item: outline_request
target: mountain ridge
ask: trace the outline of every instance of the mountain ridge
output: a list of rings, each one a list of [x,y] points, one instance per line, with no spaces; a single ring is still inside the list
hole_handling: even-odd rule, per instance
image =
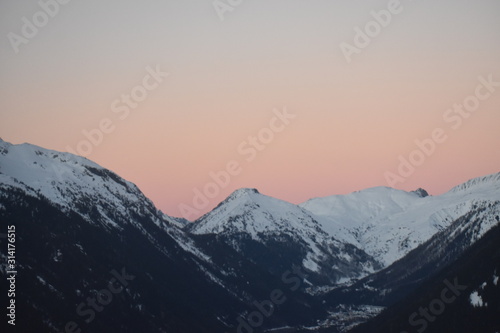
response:
[[[68,153],[62,153],[29,144],[14,145],[0,140],[0,178],[2,184],[8,184],[41,194],[68,209],[68,204],[79,200],[101,202],[114,207],[118,214],[125,212],[129,215],[146,213],[145,209],[157,217],[155,223],[160,224],[166,223],[191,233],[198,234],[229,232],[245,232],[255,239],[260,232],[290,228],[303,231],[305,235],[313,232],[325,240],[329,238],[351,245],[364,251],[386,266],[398,259],[445,227],[454,219],[472,207],[476,201],[486,201],[500,193],[500,173],[474,178],[438,196],[430,196],[423,188],[411,192],[385,187],[373,187],[343,195],[337,195],[310,199],[298,205],[262,194],[257,189],[247,188],[237,189],[211,211],[189,224],[186,219],[172,217],[158,210],[136,185],[123,179],[114,173],[85,158]],[[103,221],[113,226],[113,216],[107,216]],[[300,237],[310,244],[314,242],[310,237]],[[90,211],[79,212],[89,218]],[[242,219],[256,214],[251,221]],[[239,215],[231,212],[240,209]]]
[[[194,223],[164,214],[132,183],[87,159],[27,144],[12,145],[0,140],[0,218],[16,225],[21,285],[32,287],[20,291],[20,307],[30,321],[23,331],[55,331],[76,315],[75,310],[83,295],[99,291],[111,269],[125,268],[138,279],[109,309],[110,316],[98,315],[103,321],[93,323],[89,330],[130,332],[146,326],[152,331],[192,332],[241,331],[242,320],[255,324],[255,316],[262,315],[263,321],[255,331],[299,332],[324,328],[333,333],[345,332],[345,328],[366,320],[419,286],[424,277],[435,275],[440,265],[449,264],[498,224],[500,212],[500,194],[497,174],[472,179],[453,190],[438,196],[429,196],[422,188],[409,192],[383,187],[370,188],[346,195],[312,199],[299,205],[261,194],[256,188],[237,189],[215,208]],[[285,304],[276,307],[269,318],[260,311],[274,291],[294,285],[287,290]],[[5,275],[6,265],[0,265],[0,274]],[[291,277],[292,272],[301,272]]]

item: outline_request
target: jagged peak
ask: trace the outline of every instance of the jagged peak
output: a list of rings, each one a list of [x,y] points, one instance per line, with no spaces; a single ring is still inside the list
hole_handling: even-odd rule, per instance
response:
[[[260,193],[257,189],[253,188],[241,188],[236,190],[229,195],[227,199],[230,200],[231,200],[245,196],[249,195],[260,194]]]
[[[493,186],[495,184],[500,187],[500,172],[499,172],[497,173],[496,173],[471,179],[462,184],[459,185],[452,188],[449,192],[458,192],[465,191],[471,188],[483,185],[489,185]]]
[[[418,190],[411,191],[411,193],[415,193],[417,195],[422,198],[428,197],[429,196],[428,192],[425,189],[421,188],[416,189]]]
[[[241,188],[234,191],[227,197],[222,201],[212,210],[208,212],[196,220],[197,221],[203,220],[205,217],[210,215],[216,210],[220,208],[225,206],[227,204],[236,200],[241,200],[244,198],[248,200],[252,200],[249,198],[254,195],[261,195],[259,191],[257,189],[253,188]]]

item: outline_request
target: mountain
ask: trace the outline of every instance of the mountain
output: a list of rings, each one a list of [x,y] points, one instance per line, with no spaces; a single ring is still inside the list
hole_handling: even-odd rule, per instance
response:
[[[498,227],[500,212],[500,173],[470,180],[439,196],[430,196],[422,189],[408,192],[382,187],[367,189],[346,195],[312,199],[299,206],[264,195],[253,189],[238,189],[210,212],[193,223],[164,214],[133,184],[88,159],[27,144],[15,145],[0,140],[0,234],[7,233],[7,227],[15,228],[16,286],[16,329],[23,332],[201,332],[309,332],[313,331],[346,332],[362,322],[387,331],[384,317],[397,327],[403,327],[408,312],[398,312],[398,308],[409,310],[417,292],[430,296],[446,268],[462,272],[479,272],[470,282],[469,303],[477,315],[475,322],[492,320],[491,312],[495,305],[495,238],[491,236]],[[10,289],[7,244],[0,236],[0,285],[3,291]],[[2,320],[2,332],[13,328]]]
[[[403,299],[421,285],[434,278],[443,268],[453,264],[461,259],[465,253],[493,229],[498,228],[500,217],[500,201],[494,201],[485,206],[476,206],[471,211],[452,222],[449,227],[439,232],[428,240],[388,267],[378,272],[347,286],[342,286],[324,295],[324,302],[328,307],[330,313],[335,314],[342,312],[345,307],[351,306],[363,307],[372,312],[373,308],[381,309],[390,306]],[[355,323],[361,322],[370,317],[368,313],[363,316],[362,320]]]
[[[373,188],[345,195],[314,199],[298,206],[262,195],[257,190],[245,189],[236,191],[211,212],[196,221],[188,228],[192,233],[217,235],[217,239],[252,257],[248,242],[263,244],[253,259],[261,264],[267,263],[268,268],[279,266],[284,254],[293,252],[287,247],[275,252],[276,241],[281,235],[292,235],[284,244],[317,244],[323,242],[354,246],[358,250],[365,250],[369,257],[381,259],[386,268],[364,277],[360,274],[359,279],[330,281],[328,286],[322,285],[310,286],[307,291],[321,298],[329,316],[320,324],[331,330],[344,331],[376,315],[383,309],[404,297],[436,273],[439,268],[450,264],[462,256],[464,252],[498,223],[497,217],[500,213],[500,190],[499,173],[469,181],[440,196],[429,196],[425,190],[407,192],[383,187]],[[292,258],[303,258],[308,256],[299,251]],[[320,278],[328,270],[323,267],[318,271]],[[313,274],[304,260],[303,265],[309,275]],[[313,283],[326,282],[308,277]],[[282,255],[272,260],[276,252]],[[323,253],[314,258],[326,258]],[[306,247],[308,253],[315,253]]]
[[[404,256],[438,232],[450,226],[451,222],[464,215],[477,206],[486,206],[495,201],[500,199],[500,173],[471,180],[452,189],[447,193],[437,196],[430,196],[422,189],[412,192],[407,192],[384,187],[380,187],[368,189],[346,195],[339,195],[323,198],[312,199],[299,206],[322,218],[317,219],[322,225],[322,229],[335,236],[342,242],[348,242],[363,250],[385,266],[389,265]]]
[[[254,302],[268,300],[272,291],[279,286],[285,291],[292,281],[292,287],[304,280],[292,272],[286,272],[286,279],[272,275],[229,248],[221,249],[226,258],[231,258],[232,267],[223,266],[223,262],[203,252],[204,239],[195,240],[179,228],[183,225],[182,220],[170,218],[155,208],[137,187],[87,159],[26,144],[14,145],[0,141],[0,218],[3,230],[7,231],[6,225],[15,227],[16,234],[17,288],[16,292],[17,330],[25,332],[61,332],[76,331],[103,332],[223,332],[237,330],[240,316],[250,314],[256,308]],[[280,326],[284,322],[293,324],[310,322],[313,312],[321,315],[321,311],[310,297],[299,290],[295,290],[289,300],[282,305],[283,311],[277,312],[260,326]],[[0,271],[2,290],[8,290],[7,246],[2,239]],[[234,274],[240,264],[238,279]],[[239,278],[251,282],[244,284]]]
[[[402,243],[416,228],[411,228],[410,224],[395,218],[391,221],[392,217],[406,213],[408,209],[420,205],[425,199],[420,194],[383,187],[377,187],[356,192],[346,195],[338,195],[322,198],[310,199],[299,206],[321,217],[322,227],[330,234],[340,237],[342,241],[349,242],[363,249],[376,258],[385,266],[393,262],[403,255],[404,248],[412,245]],[[429,238],[434,232],[427,230],[426,234]]]
[[[42,195],[55,205],[59,206],[64,211],[75,211],[91,223],[101,223],[110,228],[114,227],[119,229],[124,226],[116,224],[116,220],[132,222],[135,217],[152,216],[155,224],[160,225],[165,222],[161,218],[161,214],[154,206],[150,200],[146,198],[134,184],[124,180],[112,172],[84,158],[67,153],[62,153],[43,149],[29,144],[15,145],[0,141],[0,180],[2,185],[16,188],[33,195]],[[109,216],[100,212],[94,210],[104,208],[108,212],[113,212]],[[100,219],[94,219],[93,214]]]
[[[375,214],[373,219],[368,219],[368,231],[363,235],[368,239],[373,238],[378,242],[385,239],[383,235],[385,227],[384,223],[393,224],[392,235],[420,236],[420,244],[412,248],[403,248],[405,255],[382,270],[348,285],[341,285],[322,296],[330,314],[327,322],[343,333],[356,325],[374,316],[384,308],[392,305],[408,296],[414,290],[431,278],[441,269],[460,259],[468,249],[499,223],[500,209],[500,174],[494,174],[469,181],[440,196],[432,197],[421,194],[422,200],[416,200],[415,207],[407,206],[399,212],[401,205],[387,205],[387,197],[380,196],[374,211],[378,208],[390,209],[394,212],[385,221]],[[345,197],[334,196],[324,199],[328,204],[310,208],[319,213],[328,214],[327,208],[335,204],[346,207],[346,203],[353,205],[353,200],[345,200]],[[362,209],[354,214],[354,219],[368,210],[361,205],[374,201],[364,200],[358,203]],[[355,192],[354,196],[364,195],[382,189],[378,188]],[[383,192],[393,192],[401,203],[401,193],[387,188]],[[428,240],[421,236],[424,229],[428,233],[435,232]],[[341,216],[342,209],[330,210],[330,217],[336,213]],[[323,199],[315,199],[315,205]],[[356,226],[364,226],[362,221]],[[399,227],[396,218],[400,218]],[[348,221],[351,225],[357,221]],[[323,212],[317,210],[323,207]],[[383,231],[378,233],[377,228]],[[351,211],[355,211],[351,205]],[[395,243],[389,240],[389,244]]]
[[[256,189],[241,189],[234,192],[213,210],[185,228],[187,232],[196,235],[217,235],[217,239],[250,258],[265,264],[267,270],[282,269],[281,263],[300,265],[309,273],[310,293],[325,292],[338,284],[362,278],[394,263],[441,231],[447,229],[453,222],[477,207],[487,206],[496,200],[500,200],[500,188],[499,173],[470,181],[439,196],[430,196],[423,188],[410,192],[384,187],[371,188],[349,194],[311,199],[299,206],[261,194]],[[289,257],[283,259],[283,253],[290,253]]]
[[[248,258],[265,265],[265,269],[272,271],[279,271],[296,264],[308,273],[308,282],[313,288],[324,284],[331,285],[343,280],[348,280],[365,276],[381,268],[380,264],[360,249],[348,243],[342,243],[324,231],[314,215],[298,206],[284,201],[260,194],[256,189],[240,189],[233,193],[213,210],[188,226],[186,230],[195,235],[217,235],[218,240],[227,244]]]
[[[458,258],[449,265],[440,266],[440,271],[395,304],[391,306],[379,316],[372,320],[353,329],[351,333],[390,333],[411,332],[468,332],[472,333],[495,332],[500,331],[500,285],[498,280],[500,275],[500,225],[497,224]]]

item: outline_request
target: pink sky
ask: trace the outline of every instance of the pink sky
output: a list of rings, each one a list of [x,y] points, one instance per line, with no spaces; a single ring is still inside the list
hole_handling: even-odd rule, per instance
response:
[[[373,186],[389,186],[384,176],[387,171],[397,174],[400,155],[407,159],[417,148],[415,141],[431,138],[434,129],[441,128],[447,137],[405,180],[393,186],[408,191],[422,186],[432,194],[439,194],[471,178],[500,171],[500,153],[500,86],[481,92],[490,92],[455,130],[443,117],[452,105],[473,101],[481,76],[500,83],[500,4],[492,0],[475,3],[468,1],[401,1],[402,10],[348,63],[340,47],[342,42],[354,44],[355,27],[363,27],[373,19],[371,12],[385,10],[389,1],[373,1],[368,4],[320,1],[313,4],[302,1],[246,2],[220,19],[209,1],[155,2],[113,1],[105,4],[95,1],[67,4],[15,53],[8,38],[4,38],[0,47],[0,137],[13,143],[27,142],[60,151],[75,150],[86,138],[82,131],[91,131],[107,120],[107,131],[98,144],[92,144],[89,158],[135,183],[168,215],[181,216],[179,205],[192,205],[195,188],[201,190],[212,181],[209,173],[224,170],[230,161],[236,161],[240,169],[192,218],[210,210],[234,190],[243,187],[257,187],[262,193],[297,203],[313,197],[347,193]],[[41,8],[35,3],[0,3],[0,30],[5,37],[11,32],[22,34],[22,16],[30,18]],[[268,135],[273,111],[285,109],[296,117],[280,127],[250,162],[239,150],[251,147],[249,136]],[[147,93],[133,109],[122,101],[122,95],[133,94]],[[170,75],[157,79],[147,77],[157,67]]]

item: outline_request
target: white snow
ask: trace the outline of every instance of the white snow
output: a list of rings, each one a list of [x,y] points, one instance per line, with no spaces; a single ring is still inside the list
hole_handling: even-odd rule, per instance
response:
[[[149,205],[150,201],[146,199],[135,185],[116,176],[111,177],[112,173],[93,162],[85,158],[66,153],[49,150],[29,144],[13,145],[4,141],[0,141],[0,186],[12,186],[24,190],[33,195],[42,195],[55,204],[60,206],[65,210],[74,210],[81,213],[83,217],[88,219],[86,212],[81,212],[75,204],[86,201],[97,206],[113,207],[112,211],[126,218],[130,217],[124,212],[129,212],[136,207]],[[117,227],[113,218],[104,215],[104,222],[111,227]],[[89,222],[95,222],[90,219]]]
[[[37,275],[37,277],[38,281],[44,285],[46,285],[46,281],[41,277]]]
[[[471,180],[439,196],[422,196],[414,192],[408,192],[385,187],[375,187],[345,195],[337,195],[309,200],[299,205],[295,205],[284,201],[263,195],[252,189],[241,189],[236,191],[217,207],[194,223],[190,231],[196,234],[244,233],[257,240],[263,234],[271,232],[284,233],[294,230],[294,235],[309,244],[312,253],[303,262],[313,271],[322,252],[315,246],[323,241],[351,244],[365,251],[385,266],[391,264],[476,207],[487,207],[496,201],[500,201],[500,173]],[[479,213],[482,220],[479,230],[474,230],[473,241],[477,240],[492,227],[498,223],[491,211]]]
[[[324,231],[320,222],[318,222],[319,217],[297,205],[261,194],[257,190],[245,188],[237,190],[213,210],[196,221],[191,228],[191,232],[195,234],[245,234],[257,241],[264,241],[263,237],[271,236],[275,239],[282,237],[290,237],[305,246],[308,252],[303,261],[304,267],[313,272],[319,272],[324,258],[333,256],[346,263],[358,264],[355,258],[351,257],[340,243],[331,235]],[[372,265],[365,265],[363,276],[374,271]],[[334,245],[338,252],[334,253],[329,245]],[[233,247],[238,250],[238,244]]]
[[[482,307],[483,305],[483,301],[481,297],[478,293],[479,292],[475,291],[471,293],[470,296],[469,301],[470,299],[470,304],[475,307]]]
[[[45,279],[44,279],[38,275],[36,276],[38,281],[43,285],[48,287],[51,291],[56,292],[58,291],[51,285],[52,284],[47,283]]]
[[[310,271],[318,271],[325,255],[334,255],[345,262],[356,261],[349,253],[343,250],[343,245],[350,244],[365,251],[386,266],[397,260],[469,211],[474,207],[485,207],[500,200],[500,173],[473,179],[441,195],[424,197],[412,192],[407,192],[386,187],[376,187],[348,194],[311,199],[304,203],[296,205],[261,194],[252,189],[241,189],[234,192],[219,206],[188,227],[195,234],[218,234],[222,233],[245,234],[256,240],[270,233],[275,237],[290,237],[304,244],[308,251],[303,263]],[[190,252],[205,262],[210,262],[210,258],[200,251],[180,229],[185,226],[186,220],[171,218],[156,210],[151,201],[145,197],[135,185],[122,179],[87,159],[70,154],[47,150],[30,144],[14,145],[0,140],[0,187],[15,187],[35,196],[43,196],[66,211],[73,210],[80,214],[91,223],[97,223],[89,217],[89,212],[81,209],[78,204],[84,202],[97,208],[104,224],[109,228],[121,229],[113,213],[132,224],[136,215],[149,215],[153,210],[158,218],[152,221],[171,235],[183,249]],[[482,223],[474,235],[476,240],[499,222],[494,218],[500,214],[499,208],[493,215],[491,210],[481,214]],[[335,254],[325,245],[332,245],[341,251]],[[365,274],[373,272],[374,268],[367,264],[365,268]],[[137,224],[142,233],[147,233],[141,225]],[[498,277],[494,275],[494,285],[498,283]],[[236,241],[234,247],[239,249]]]
[[[55,262],[61,262],[62,254],[59,248],[56,253],[53,256],[52,260]]]
[[[94,224],[99,223],[109,230],[119,231],[123,229],[122,223],[128,223],[134,226],[150,240],[157,248],[168,256],[162,244],[158,244],[157,239],[146,230],[142,224],[141,217],[148,219],[171,236],[183,250],[190,252],[202,261],[210,262],[210,258],[197,247],[181,228],[188,222],[183,219],[170,217],[157,210],[153,203],[147,198],[143,194],[136,185],[121,178],[117,175],[93,162],[85,158],[68,153],[63,153],[46,149],[29,144],[14,145],[0,140],[0,189],[18,188],[30,195],[47,199],[66,213],[72,211],[77,213],[90,223]],[[59,249],[53,256],[53,260],[57,262],[63,259],[62,254]],[[78,243],[77,247],[83,252],[83,248]]]
[[[422,197],[414,193],[383,187],[377,187],[364,190],[345,195],[336,195],[328,197],[312,199],[299,205],[317,216],[324,230],[340,241],[350,243],[366,251],[384,264],[388,265],[404,256],[410,251],[430,238],[436,233],[450,225],[455,220],[470,211],[474,205],[485,206],[492,202],[500,200],[500,173],[471,180],[439,196],[432,196]],[[497,223],[490,215],[476,235],[477,239]]]
[[[241,189],[234,192],[225,200],[224,204],[218,207],[198,220],[192,231],[194,234],[218,233],[229,230],[245,231],[254,239],[259,239],[261,233],[277,230],[301,230],[306,233],[310,233],[312,229],[316,229],[321,234],[320,226],[307,212],[293,204],[277,199],[268,196],[262,195],[253,189]]]
[[[311,258],[311,253],[309,253],[303,261],[303,263],[302,263],[304,267],[311,271],[318,272],[319,272],[319,267],[317,263]]]
[[[496,287],[497,285],[498,281],[499,277],[499,276],[496,275],[496,270],[495,273],[493,276],[493,283]]]
[[[356,326],[374,317],[383,311],[384,307],[369,305],[354,305],[340,304],[332,311],[330,311],[327,319],[319,323],[316,329],[323,329],[326,327],[334,327],[337,332],[346,333]]]

